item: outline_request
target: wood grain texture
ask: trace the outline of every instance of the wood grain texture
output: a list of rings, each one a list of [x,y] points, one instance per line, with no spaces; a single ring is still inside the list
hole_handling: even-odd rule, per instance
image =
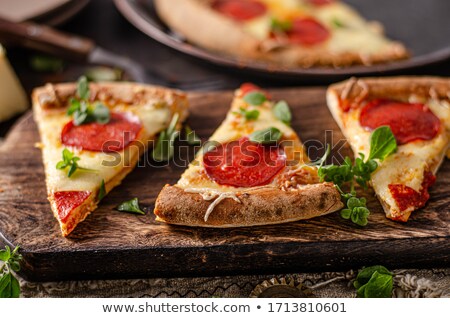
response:
[[[166,183],[175,183],[187,164],[185,147],[174,165],[154,167],[147,164],[137,168],[103,200],[98,210],[92,214],[66,239],[61,236],[57,222],[53,217],[46,196],[43,167],[40,150],[33,147],[39,138],[32,116],[28,113],[15,126],[0,149],[0,232],[7,243],[21,246],[24,262],[21,275],[30,280],[39,281],[70,279],[89,279],[166,276],[198,276],[249,273],[264,273],[350,269],[375,264],[382,264],[389,267],[421,267],[438,266],[445,267],[450,265],[450,239],[449,217],[450,163],[446,159],[437,176],[437,182],[430,191],[431,199],[425,208],[414,213],[408,224],[395,223],[386,219],[380,205],[372,193],[368,195],[368,204],[372,212],[369,225],[363,229],[340,218],[338,213],[306,221],[280,225],[237,229],[206,229],[171,226],[156,222],[152,212],[157,194]],[[320,88],[271,90],[275,99],[286,99],[294,112],[293,126],[307,146],[312,159],[324,152],[314,150],[326,141],[334,145],[335,154],[347,155],[351,151],[325,105],[325,90]],[[232,92],[191,94],[191,115],[188,123],[205,141],[224,119],[232,98]],[[142,216],[121,213],[113,210],[118,204],[137,196],[148,215]],[[141,163],[147,162],[147,156],[143,156]]]

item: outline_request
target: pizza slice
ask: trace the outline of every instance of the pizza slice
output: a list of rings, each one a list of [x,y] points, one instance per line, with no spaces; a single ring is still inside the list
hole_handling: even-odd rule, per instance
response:
[[[402,44],[387,38],[380,23],[367,21],[353,8],[341,1],[335,0],[155,0],[156,9],[160,17],[171,29],[184,36],[188,41],[208,49],[240,58],[263,61],[289,67],[311,67],[318,66],[337,67],[359,64],[369,65],[408,58],[409,54]]]
[[[41,138],[40,146],[42,150],[45,169],[47,192],[53,213],[60,225],[62,233],[65,237],[95,209],[102,198],[122,181],[135,166],[139,158],[147,149],[151,141],[170,124],[180,123],[187,117],[187,97],[182,93],[161,88],[130,83],[89,83],[83,78],[77,85],[73,83],[52,85],[48,84],[44,87],[35,89],[32,96],[35,120],[38,126]]]
[[[406,222],[413,211],[423,207],[429,199],[429,189],[435,181],[438,169],[445,157],[450,138],[450,79],[429,77],[394,77],[392,78],[379,78],[353,79],[330,86],[327,93],[327,101],[331,112],[356,155],[361,152],[367,157],[369,152],[371,131],[381,126],[389,126],[394,134],[398,145],[398,151],[380,163],[378,169],[372,174],[371,184],[385,211],[387,217],[393,220]]]
[[[334,185],[329,183],[320,183],[317,173],[317,167],[310,165],[304,147],[296,134],[289,125],[291,115],[288,105],[283,101],[276,103],[270,101],[270,96],[254,85],[244,84],[236,93],[231,108],[225,120],[212,136],[182,176],[176,185],[166,185],[157,198],[154,212],[158,220],[172,224],[202,227],[240,227],[282,223],[311,218],[327,214],[342,208],[341,197]]]

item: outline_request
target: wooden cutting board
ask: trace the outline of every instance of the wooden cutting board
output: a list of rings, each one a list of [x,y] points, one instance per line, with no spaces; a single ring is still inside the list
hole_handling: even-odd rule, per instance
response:
[[[40,140],[31,114],[26,114],[12,130],[0,150],[0,233],[8,244],[20,245],[24,261],[21,275],[29,280],[42,281],[69,279],[89,279],[168,276],[202,276],[247,273],[265,273],[336,270],[342,270],[381,263],[389,268],[408,267],[450,266],[449,194],[450,186],[450,162],[446,159],[437,176],[437,182],[431,190],[431,199],[425,208],[415,213],[406,225],[387,220],[373,193],[367,195],[369,207],[372,211],[369,226],[361,228],[341,218],[338,213],[310,220],[282,225],[232,229],[205,229],[171,226],[156,222],[152,212],[155,200],[161,188],[167,183],[176,183],[188,160],[180,160],[167,166],[154,167],[147,163],[136,169],[102,201],[99,209],[80,224],[69,238],[62,238],[57,222],[53,217],[47,199],[40,150],[33,146]],[[335,152],[344,155],[351,153],[326,106],[324,89],[320,88],[275,90],[271,92],[275,99],[286,99],[294,112],[293,126],[307,146],[313,158],[321,153],[313,150],[325,142],[333,144]],[[191,95],[191,113],[189,124],[203,139],[207,139],[224,118],[232,98],[232,91]],[[137,196],[148,214],[143,217],[118,212],[113,209],[120,203]],[[179,157],[186,159],[185,150]],[[141,163],[149,158],[143,157]]]

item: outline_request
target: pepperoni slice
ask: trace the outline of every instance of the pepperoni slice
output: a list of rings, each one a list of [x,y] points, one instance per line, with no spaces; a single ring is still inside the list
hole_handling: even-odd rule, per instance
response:
[[[267,12],[267,8],[265,4],[258,1],[252,0],[217,0],[212,3],[212,8],[220,13],[239,21],[244,21],[253,19],[263,15]]]
[[[265,185],[271,182],[271,181],[286,164],[286,156],[284,152],[280,147],[272,146],[266,146],[256,143],[250,142],[248,138],[244,137],[237,141],[234,141],[217,147],[211,151],[205,153],[203,160],[207,175],[218,184],[236,187],[252,187]]]
[[[241,93],[241,97],[242,97],[252,92],[260,92],[264,94],[269,101],[271,99],[271,95],[258,86],[252,83],[245,83],[240,86]]]
[[[316,6],[319,6],[328,5],[335,2],[335,0],[308,0],[308,2]]]
[[[436,177],[430,172],[425,172],[421,190],[418,192],[411,188],[402,184],[390,184],[388,187],[400,210],[404,211],[411,207],[415,209],[421,208],[425,205],[428,200],[430,196],[428,190],[436,181]],[[400,219],[399,221],[408,221]]]
[[[106,124],[90,123],[78,126],[75,126],[72,121],[65,125],[62,131],[61,140],[64,145],[79,148],[86,150],[98,152],[110,152],[119,151],[127,147],[131,142],[135,140],[142,128],[142,126],[137,118],[129,114],[115,113],[111,113],[110,121]]]
[[[372,130],[385,125],[389,126],[397,139],[398,144],[405,144],[417,140],[431,140],[436,136],[440,129],[441,121],[430,110],[427,106],[419,103],[407,103],[396,101],[381,99],[370,101],[362,110],[360,116],[360,124],[364,127]]]
[[[290,43],[303,45],[310,46],[319,44],[325,41],[330,37],[330,33],[328,29],[318,21],[313,18],[310,17],[306,18],[298,18],[293,21],[292,28],[286,32]]]
[[[65,223],[70,215],[71,212],[78,207],[91,195],[91,191],[63,191],[61,192],[55,192],[54,195],[58,215],[61,222]]]

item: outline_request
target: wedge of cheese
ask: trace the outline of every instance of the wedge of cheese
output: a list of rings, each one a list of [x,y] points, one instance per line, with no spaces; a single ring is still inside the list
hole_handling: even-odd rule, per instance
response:
[[[26,94],[7,59],[5,50],[0,44],[0,122],[7,120],[17,114],[25,111],[29,107],[29,102]]]

